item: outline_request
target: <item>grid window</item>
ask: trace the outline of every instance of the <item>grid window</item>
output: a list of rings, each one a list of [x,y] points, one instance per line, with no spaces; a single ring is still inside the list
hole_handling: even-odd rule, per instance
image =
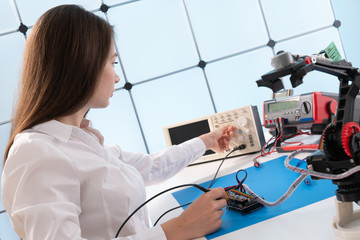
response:
[[[139,82],[192,66],[196,65],[199,61],[196,53],[195,46],[192,40],[191,33],[187,23],[183,7],[180,1],[158,0],[141,1],[108,9],[108,15],[109,21],[114,27],[116,35],[115,37],[120,56],[123,62],[125,74],[131,83]]]
[[[1,75],[0,82],[0,105],[1,109],[0,114],[0,123],[9,121],[11,117],[12,108],[17,91],[18,81],[20,73],[20,67],[25,41],[25,37],[21,34],[16,32],[14,33],[8,34],[0,37],[0,46],[1,50],[0,59],[0,71]]]
[[[20,22],[16,14],[16,10],[11,0],[2,0],[0,3],[0,15],[2,19],[1,20],[3,21],[0,21],[0,33],[16,30],[20,24]],[[6,21],[3,20],[7,19],[6,20]]]
[[[207,0],[186,0],[185,4],[189,14],[190,23],[194,30],[194,36],[200,51],[201,58],[207,61],[209,61],[239,52],[265,45],[268,40],[268,35],[265,26],[264,21],[258,1],[234,0],[229,1]]]
[[[309,0],[298,1],[294,0],[260,0],[263,7],[265,17],[269,30],[271,38],[277,41],[311,31],[315,31],[324,27],[333,25],[334,18],[331,5],[329,0],[319,0],[315,1]]]
[[[178,122],[200,117],[214,112],[211,102],[210,94],[207,89],[203,71],[199,68],[193,69],[169,76],[144,84],[139,85],[134,87],[133,92],[134,99],[149,147],[150,152],[158,151],[165,147],[165,142],[162,127],[168,125]]]

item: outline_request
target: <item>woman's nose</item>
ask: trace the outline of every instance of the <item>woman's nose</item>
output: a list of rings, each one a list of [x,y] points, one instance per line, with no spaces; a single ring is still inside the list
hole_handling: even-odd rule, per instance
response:
[[[115,83],[118,83],[120,81],[120,77],[116,74],[115,75]]]

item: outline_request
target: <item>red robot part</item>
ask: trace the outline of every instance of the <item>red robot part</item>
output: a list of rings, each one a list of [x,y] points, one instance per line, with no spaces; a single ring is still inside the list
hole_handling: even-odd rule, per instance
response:
[[[360,126],[355,122],[349,122],[345,124],[342,130],[341,138],[342,142],[342,145],[345,152],[350,158],[351,156],[352,158],[349,144],[350,140],[350,137],[355,134],[355,133],[360,132]]]

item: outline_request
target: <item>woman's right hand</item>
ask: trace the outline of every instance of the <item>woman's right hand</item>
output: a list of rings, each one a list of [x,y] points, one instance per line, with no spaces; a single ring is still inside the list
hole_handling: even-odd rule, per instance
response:
[[[168,240],[177,239],[177,240],[184,239],[191,239],[201,237],[205,235],[213,232],[217,230],[221,227],[222,223],[223,208],[227,205],[225,192],[223,188],[215,188],[210,191],[203,194],[198,198],[178,217],[166,222],[161,225],[165,233]]]

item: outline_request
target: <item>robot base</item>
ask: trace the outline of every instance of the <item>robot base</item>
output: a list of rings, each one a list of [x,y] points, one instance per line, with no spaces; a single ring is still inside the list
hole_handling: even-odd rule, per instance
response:
[[[342,202],[335,199],[336,215],[334,218],[333,224],[333,228],[336,238],[340,240],[352,240],[359,239],[360,237],[360,210],[358,210],[354,211],[353,206],[353,202]]]

